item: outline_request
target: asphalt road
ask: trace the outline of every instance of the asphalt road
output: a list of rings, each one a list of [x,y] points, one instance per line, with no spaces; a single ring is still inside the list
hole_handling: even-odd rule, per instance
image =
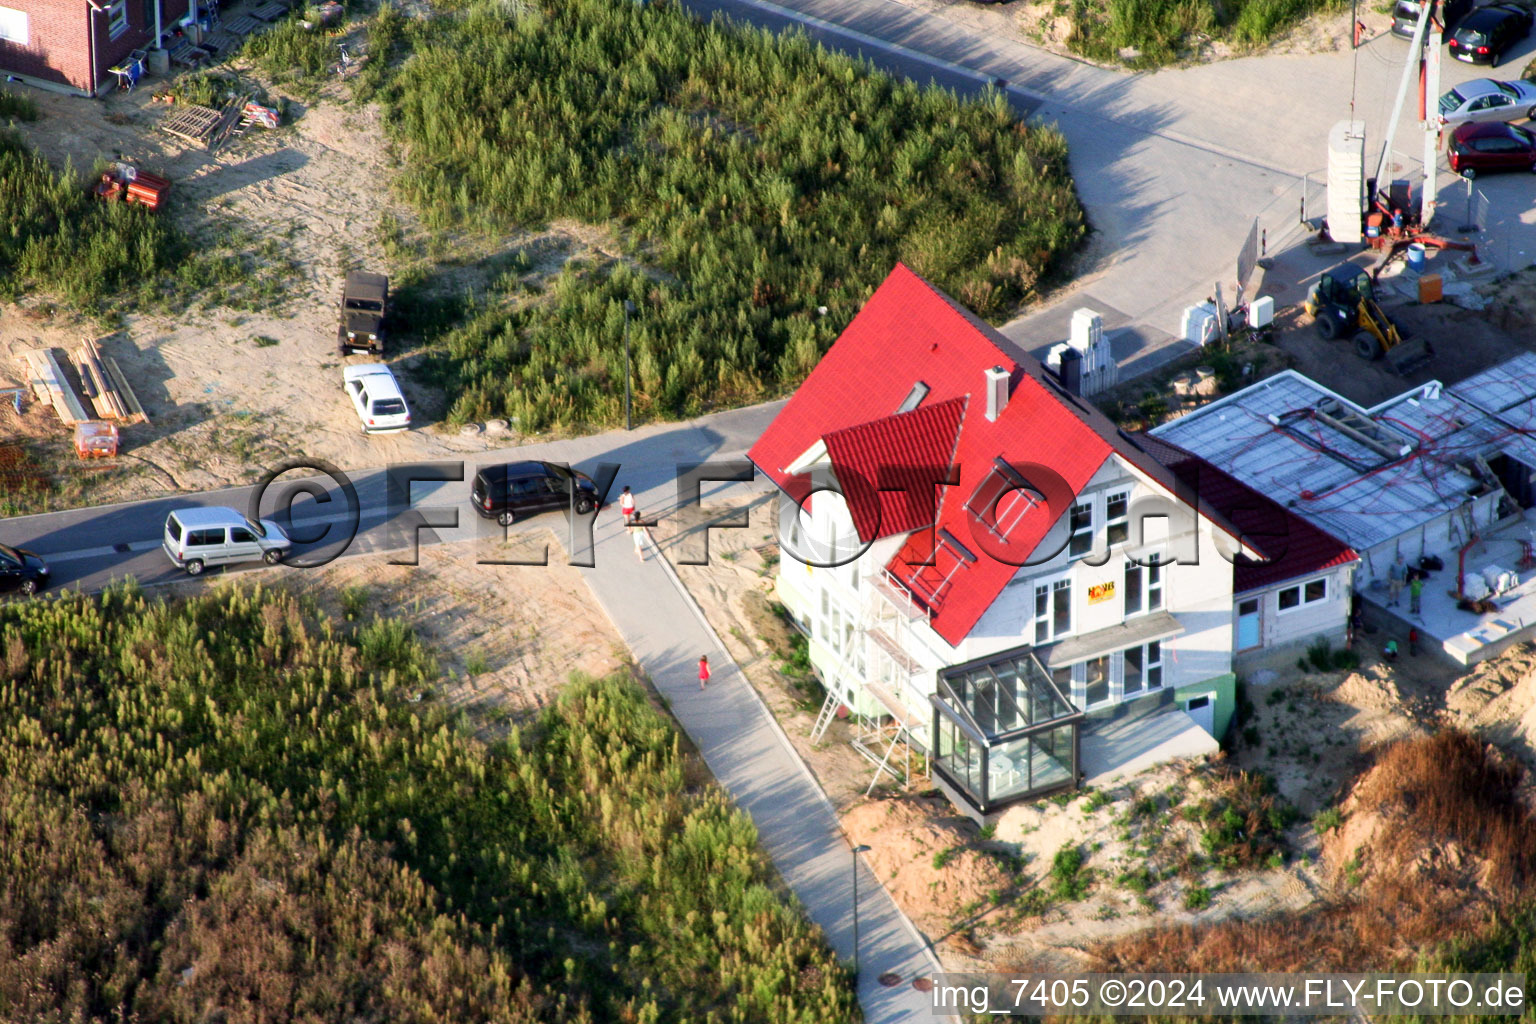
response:
[[[451,480],[461,463],[444,463],[340,473],[355,492],[355,515],[342,485],[314,470],[294,469],[277,476],[260,501],[260,515],[278,520],[296,541],[290,564],[314,563],[382,551],[402,552],[414,542],[420,546],[501,537],[503,528],[479,517],[467,499],[476,467],[527,458],[566,462],[598,478],[605,463],[618,467],[608,501],[612,504],[625,483],[638,492],[664,487],[663,493],[676,494],[681,467],[696,462],[740,457],[783,405],[777,402],[722,413],[681,424],[665,424],[510,449],[492,449],[461,464],[463,480]],[[161,546],[165,519],[171,510],[192,506],[229,506],[245,512],[255,489],[249,486],[0,520],[0,542],[37,552],[51,565],[53,587],[68,585],[94,591],[129,575],[146,587],[184,579],[186,574],[172,564]],[[577,517],[574,535],[567,514],[554,511],[514,524],[511,533],[552,527],[575,561],[590,560],[592,515]],[[768,484],[761,480],[755,484],[704,483],[700,491],[705,504],[722,503],[758,493]],[[206,570],[205,578],[266,569],[256,564]],[[648,516],[674,512],[680,501],[675,496],[667,506],[640,510]],[[550,559],[565,560],[567,551],[550,550]],[[407,486],[402,482],[410,475],[420,481]],[[306,494],[303,484],[319,485]]]

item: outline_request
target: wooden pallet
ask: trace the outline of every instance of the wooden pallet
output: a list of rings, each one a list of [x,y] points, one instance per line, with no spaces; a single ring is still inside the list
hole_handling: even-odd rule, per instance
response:
[[[241,14],[222,23],[222,30],[238,36],[244,36],[261,29],[266,26],[262,23],[248,14]]]
[[[287,5],[273,1],[257,7],[250,12],[250,16],[265,22],[274,22],[289,13]]]
[[[67,378],[50,348],[23,352],[23,357],[32,375],[30,382],[37,399],[51,404],[63,423],[70,426],[81,421],[92,418]]]
[[[190,40],[183,38],[174,46],[170,48],[169,58],[172,63],[191,68],[196,68],[208,60],[209,56],[207,52],[196,47]]]
[[[164,131],[192,143],[206,146],[215,131],[220,125],[223,117],[221,110],[195,105],[184,105],[177,108],[162,119],[159,127]]]
[[[238,49],[243,41],[242,37],[228,31],[223,28],[213,30],[198,46],[216,56],[231,53]]]

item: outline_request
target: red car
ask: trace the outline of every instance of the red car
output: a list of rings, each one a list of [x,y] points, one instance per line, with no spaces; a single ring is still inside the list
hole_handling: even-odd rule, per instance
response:
[[[1448,149],[1449,164],[1453,171],[1468,179],[1474,178],[1480,173],[1508,170],[1536,171],[1536,135],[1525,128],[1505,123],[1484,122],[1463,124],[1454,131]]]

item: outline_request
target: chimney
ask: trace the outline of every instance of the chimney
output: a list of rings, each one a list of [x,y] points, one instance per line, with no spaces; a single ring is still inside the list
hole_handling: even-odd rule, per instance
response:
[[[1075,348],[1068,346],[1060,353],[1059,376],[1063,388],[1070,394],[1080,396],[1082,392],[1082,353]]]
[[[989,422],[995,422],[1006,407],[1009,396],[1009,372],[999,365],[985,370],[987,403],[986,417]]]

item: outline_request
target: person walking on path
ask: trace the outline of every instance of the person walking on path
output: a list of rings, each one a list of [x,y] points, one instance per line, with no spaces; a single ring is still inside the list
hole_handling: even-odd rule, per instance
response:
[[[1395,607],[1399,605],[1400,594],[1406,579],[1406,567],[1401,554],[1399,553],[1389,568],[1388,576],[1389,588],[1389,598],[1388,607]]]
[[[636,520],[631,520],[627,528],[632,538],[635,552],[639,561],[644,562],[646,557],[645,552],[646,528]]]
[[[699,671],[700,689],[704,690],[710,680],[711,675],[707,655],[701,655],[698,665]]]
[[[628,485],[623,487],[619,500],[619,508],[624,517],[626,523],[633,521],[635,517],[635,500],[630,488]]]
[[[1409,652],[1411,656],[1418,656],[1418,647],[1419,635],[1416,629],[1410,628],[1408,636]]]
[[[1421,596],[1423,589],[1423,576],[1416,575],[1409,585],[1410,603],[1410,613],[1418,616],[1421,612]]]

